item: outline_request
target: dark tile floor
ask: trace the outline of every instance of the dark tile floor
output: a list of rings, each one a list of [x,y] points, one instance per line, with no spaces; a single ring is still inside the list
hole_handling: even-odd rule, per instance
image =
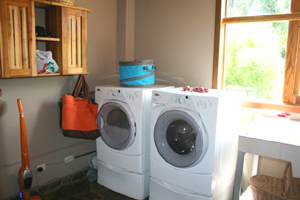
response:
[[[97,181],[90,183],[87,178],[84,178],[84,179],[64,185],[47,194],[40,196],[42,200],[132,200],[132,198],[127,197],[123,195],[110,190],[103,186],[98,184]],[[146,200],[150,199],[146,198]]]

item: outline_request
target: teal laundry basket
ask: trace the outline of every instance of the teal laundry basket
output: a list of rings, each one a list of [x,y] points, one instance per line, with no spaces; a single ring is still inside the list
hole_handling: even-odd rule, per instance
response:
[[[120,68],[120,86],[139,87],[144,87],[151,86],[155,84],[155,71],[156,67],[154,64],[153,60],[143,60],[139,61],[121,61],[119,62]]]

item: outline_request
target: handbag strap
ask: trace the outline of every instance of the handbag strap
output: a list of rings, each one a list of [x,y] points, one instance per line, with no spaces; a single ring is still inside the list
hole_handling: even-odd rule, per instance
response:
[[[85,90],[84,88],[86,98],[88,99],[88,103],[90,103],[90,98],[89,87],[85,80],[84,76],[82,75],[83,76],[83,80],[84,86]]]
[[[79,75],[77,81],[75,85],[75,87],[73,91],[72,96],[77,97],[78,97],[80,92],[84,92],[82,86],[83,82],[83,78],[82,75]]]
[[[89,87],[85,80],[84,75],[79,75],[75,88],[72,94],[72,97],[73,95],[76,99],[79,96],[80,92],[83,92],[88,101],[89,104],[90,100]]]

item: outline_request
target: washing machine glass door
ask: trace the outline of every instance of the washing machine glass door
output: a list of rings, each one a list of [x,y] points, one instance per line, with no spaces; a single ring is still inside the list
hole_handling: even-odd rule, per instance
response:
[[[133,143],[135,136],[136,131],[135,128],[135,121],[131,111],[130,110],[128,105],[122,102],[112,101],[114,102],[108,102],[102,105],[98,113],[97,117],[97,121],[99,132],[100,130],[102,140],[110,147],[117,150],[123,150],[129,147]]]
[[[186,112],[183,110],[170,110],[162,113],[158,119],[155,126],[154,133],[154,138],[156,147],[159,153],[165,161],[174,166],[181,168],[191,166],[201,161],[205,154],[207,149],[207,132],[200,115],[193,112]]]

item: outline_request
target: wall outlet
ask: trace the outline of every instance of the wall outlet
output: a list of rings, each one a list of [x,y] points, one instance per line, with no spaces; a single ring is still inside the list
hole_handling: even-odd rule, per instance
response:
[[[45,163],[37,166],[37,170],[38,172],[42,172],[46,170],[46,164]]]

